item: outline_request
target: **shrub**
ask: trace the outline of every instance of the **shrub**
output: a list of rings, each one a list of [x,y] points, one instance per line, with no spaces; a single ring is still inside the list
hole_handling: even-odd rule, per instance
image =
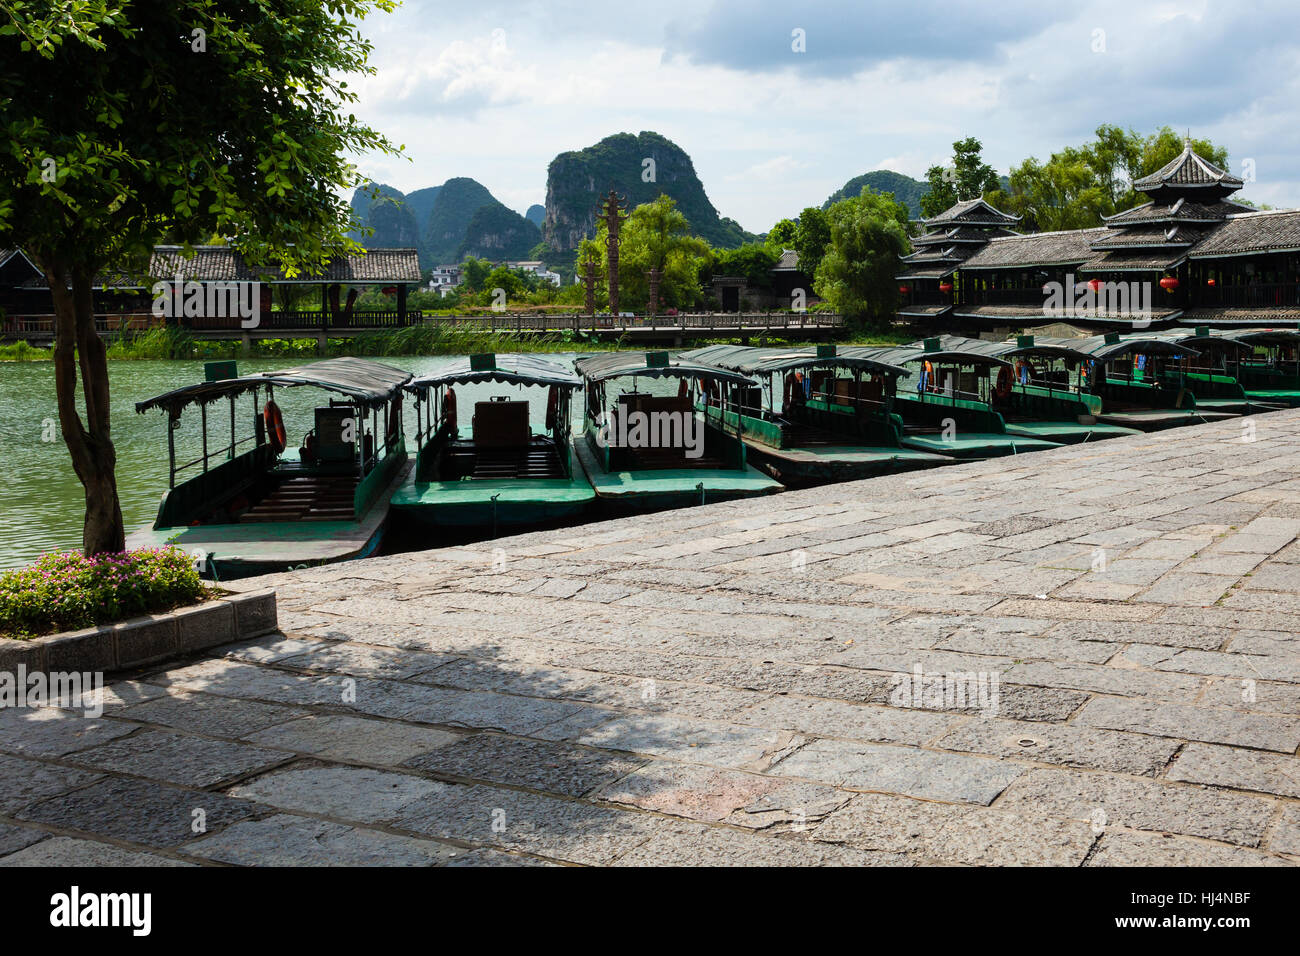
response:
[[[99,555],[90,559],[76,552],[57,552],[44,555],[31,565],[0,574],[0,636],[16,639],[116,622],[127,618],[195,603],[208,594],[189,555],[177,548],[161,548]]]

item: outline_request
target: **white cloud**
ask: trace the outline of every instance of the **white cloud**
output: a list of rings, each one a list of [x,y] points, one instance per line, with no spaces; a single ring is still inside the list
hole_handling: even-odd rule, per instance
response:
[[[1054,10],[1003,34],[988,30],[963,44],[927,28],[910,41],[873,42],[869,56],[856,56],[850,43],[815,69],[793,69],[780,58],[745,57],[742,39],[765,40],[763,20],[739,22],[728,0],[704,7],[681,0],[624,8],[565,0],[560,6],[491,2],[455,12],[413,0],[395,13],[366,21],[378,74],[359,83],[358,115],[405,146],[412,162],[358,158],[364,172],[404,190],[439,184],[451,176],[472,176],[518,211],[544,199],[547,164],[561,151],[585,147],[614,132],[659,131],[689,152],[713,205],[754,233],[823,200],[852,176],[885,167],[920,178],[929,166],[947,161],[953,141],[972,134],[984,142],[986,159],[1002,172],[1024,159],[1083,142],[1101,122],[1149,131],[1162,124],[1187,127],[1228,147],[1233,160],[1255,157],[1261,181],[1245,191],[1252,199],[1287,205],[1300,204],[1299,131],[1300,8],[1271,0],[1171,0],[1155,5],[1099,0]],[[893,4],[834,3],[800,9],[812,43],[839,22],[844,37],[866,36]],[[732,50],[687,25],[733,24]],[[1094,29],[1105,29],[1105,53],[1091,52]]]

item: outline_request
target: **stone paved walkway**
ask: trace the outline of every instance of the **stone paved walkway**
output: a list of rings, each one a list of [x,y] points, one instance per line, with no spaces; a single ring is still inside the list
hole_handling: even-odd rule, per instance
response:
[[[0,715],[0,862],[450,863],[711,864],[1297,864],[1300,854],[1300,409],[1255,418],[1256,442],[1234,421],[840,486],[302,572],[247,583],[278,588],[283,634],[115,683],[109,709],[96,721],[66,710]]]

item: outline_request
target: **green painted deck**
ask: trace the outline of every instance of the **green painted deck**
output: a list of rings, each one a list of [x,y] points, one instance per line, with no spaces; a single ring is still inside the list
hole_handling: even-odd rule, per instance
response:
[[[1300,406],[1300,390],[1292,390],[1280,389],[1276,390],[1262,389],[1247,389],[1246,396],[1251,400],[1293,407]]]
[[[920,450],[962,459],[976,459],[1002,456],[1059,447],[1058,443],[1035,438],[1002,433],[986,433],[960,432],[953,439],[944,439],[940,434],[919,434],[907,435],[902,439],[904,446]]]
[[[1099,422],[1088,425],[1067,421],[1032,421],[1008,423],[1006,429],[1009,435],[1037,438],[1060,444],[1072,444],[1141,433],[1137,429]]]
[[[607,500],[639,502],[649,507],[673,507],[700,503],[702,483],[704,501],[713,502],[769,494],[782,490],[781,484],[747,463],[744,469],[665,469],[607,472],[601,467],[586,440],[578,437],[573,443],[576,455],[598,498]]]
[[[255,522],[140,529],[127,537],[127,549],[174,545],[194,554],[206,554],[218,580],[280,571],[295,567],[330,563],[371,555],[379,545],[389,511],[389,497],[412,470],[409,461],[360,519],[347,521],[311,521]]]
[[[1106,412],[1098,419],[1105,423],[1134,428],[1145,432],[1206,422],[1219,421],[1238,416],[1232,413],[1199,409],[1140,409],[1118,412]]]
[[[1252,406],[1248,398],[1206,398],[1196,397],[1196,411],[1201,412],[1209,411],[1214,412],[1224,412],[1234,414],[1244,414],[1249,412]]]
[[[494,524],[529,524],[577,516],[595,499],[595,492],[584,474],[567,478],[477,479],[424,482],[406,481],[394,494],[391,502],[396,516],[410,517],[428,524],[461,527],[487,526]]]

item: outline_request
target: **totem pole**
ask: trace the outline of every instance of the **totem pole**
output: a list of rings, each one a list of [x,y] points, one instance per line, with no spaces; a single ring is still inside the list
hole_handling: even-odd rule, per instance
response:
[[[658,314],[659,291],[662,272],[658,267],[647,270],[649,291],[648,314],[654,316]]]
[[[619,233],[622,221],[626,214],[615,190],[611,189],[605,203],[605,207],[602,215],[607,225],[608,275],[608,287],[610,311],[613,316],[619,315]]]

